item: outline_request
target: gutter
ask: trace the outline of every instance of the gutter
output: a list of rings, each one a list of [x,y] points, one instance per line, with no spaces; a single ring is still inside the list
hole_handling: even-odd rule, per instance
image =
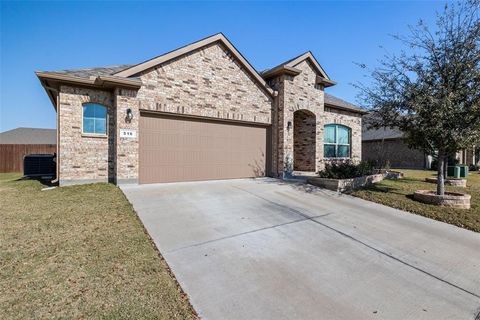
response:
[[[292,67],[284,65],[281,65],[265,72],[266,73],[261,74],[264,79],[266,79],[271,78],[278,75],[285,74],[293,76],[295,76],[303,72],[299,69]]]
[[[69,84],[105,89],[112,89],[116,87],[120,87],[132,89],[139,89],[142,85],[140,78],[125,78],[107,75],[95,76],[88,78],[82,78],[69,76],[56,73],[37,71],[35,73],[48,95],[55,109],[57,109],[57,101],[54,92],[58,93],[60,84]]]
[[[141,79],[124,78],[106,75],[97,76],[93,76],[88,79],[63,75],[54,73],[37,71],[35,73],[40,80],[49,80],[58,82],[78,84],[84,85],[104,87],[119,86],[135,88],[140,88],[142,84]]]
[[[323,85],[326,89],[326,87],[330,87],[336,85],[337,83],[336,81],[330,80],[323,77],[317,75],[316,79],[316,83],[319,84]]]
[[[354,113],[358,113],[364,115],[369,113],[368,111],[360,109],[357,109],[346,107],[325,103],[324,106],[327,107],[331,108],[336,109],[347,111]]]

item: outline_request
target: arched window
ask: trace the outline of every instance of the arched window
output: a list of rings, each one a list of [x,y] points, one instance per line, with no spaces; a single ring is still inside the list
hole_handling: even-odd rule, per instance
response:
[[[83,105],[83,123],[82,132],[86,134],[90,134],[105,135],[107,134],[107,108],[103,105],[92,103],[87,103]]]
[[[324,158],[349,158],[351,146],[350,145],[351,135],[350,133],[351,129],[347,127],[342,125],[333,124],[329,124],[324,126]]]

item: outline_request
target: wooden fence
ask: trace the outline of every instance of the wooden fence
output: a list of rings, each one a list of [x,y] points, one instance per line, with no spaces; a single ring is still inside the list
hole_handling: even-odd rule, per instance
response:
[[[31,154],[54,154],[56,151],[56,144],[0,144],[0,173],[13,172],[23,172],[23,156]]]

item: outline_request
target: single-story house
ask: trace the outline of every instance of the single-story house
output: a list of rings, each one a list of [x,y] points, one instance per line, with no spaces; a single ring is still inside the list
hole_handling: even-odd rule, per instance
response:
[[[368,120],[364,120],[364,126],[362,136],[362,159],[366,161],[371,161],[376,162],[381,165],[389,164],[392,168],[419,169],[428,169],[431,167],[432,157],[417,149],[410,148],[404,141],[403,134],[400,130],[390,128],[370,129],[369,130],[365,124]]]
[[[25,155],[34,154],[54,154],[57,150],[56,146],[57,142],[57,129],[30,128],[21,127],[0,133],[0,172],[23,172],[23,159]]]
[[[475,166],[480,167],[480,144],[476,145],[475,145],[470,148],[465,149],[457,153],[457,159],[458,159],[460,163],[465,164],[470,166],[471,165]]]
[[[431,169],[434,157],[425,153],[421,150],[409,148],[405,142],[403,133],[398,129],[387,128],[373,129],[367,127],[368,115],[364,116],[362,139],[362,159],[368,161],[373,161],[384,166],[387,162],[391,167],[397,168],[416,169]],[[480,146],[475,146],[458,152],[455,156],[459,163],[467,165],[475,165],[480,166]]]
[[[257,72],[224,35],[220,33],[138,64],[74,70],[36,72],[57,113],[58,147],[58,175],[60,185],[105,181],[117,183],[148,183],[269,176],[283,178],[292,176],[297,171],[316,172],[324,167],[325,162],[335,159],[361,160],[362,109],[325,93],[325,88],[335,85],[310,51],[261,73]]]

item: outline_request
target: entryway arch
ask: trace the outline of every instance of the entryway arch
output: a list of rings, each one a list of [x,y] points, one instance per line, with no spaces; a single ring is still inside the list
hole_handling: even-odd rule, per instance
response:
[[[316,117],[314,113],[308,110],[302,109],[294,112],[293,116],[294,120],[293,131],[293,155],[294,171],[305,171],[314,172],[316,169]]]

